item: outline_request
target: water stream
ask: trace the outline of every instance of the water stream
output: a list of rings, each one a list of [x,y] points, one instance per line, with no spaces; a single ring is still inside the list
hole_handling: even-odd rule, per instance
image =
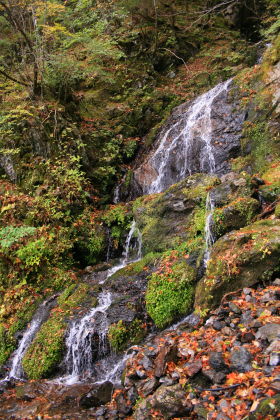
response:
[[[209,173],[215,173],[216,167],[212,141],[213,141],[214,118],[212,116],[212,106],[216,98],[222,93],[227,92],[231,83],[231,79],[219,84],[209,91],[199,96],[182,116],[179,121],[170,127],[163,133],[159,144],[155,151],[148,161],[149,165],[157,175],[151,182],[144,186],[143,190],[144,194],[158,193],[163,191],[173,184],[196,172]]]
[[[58,378],[55,382],[71,385],[83,381],[92,381],[96,379],[96,383],[101,383],[108,380],[115,382],[118,380],[120,372],[126,360],[126,355],[120,357],[111,353],[107,339],[108,328],[107,311],[112,302],[112,297],[111,292],[105,289],[99,294],[98,301],[98,305],[82,318],[77,320],[71,324],[66,341],[66,346],[67,352],[63,363],[66,367],[66,374],[62,377]],[[106,280],[120,269],[131,263],[141,259],[142,237],[135,221],[133,221],[125,243],[125,248],[120,263],[108,270]]]
[[[53,305],[54,299],[50,298],[40,305],[35,314],[31,322],[23,334],[18,347],[13,354],[11,358],[11,366],[10,370],[8,374],[2,381],[3,382],[7,381],[13,378],[19,380],[24,379],[24,374],[22,366],[22,360],[28,348],[32,342],[36,334],[43,323],[48,318],[50,310]]]
[[[207,214],[205,224],[205,242],[206,246],[204,255],[204,259],[203,263],[205,268],[207,267],[207,263],[210,257],[210,255],[211,249],[216,239],[212,229],[213,214],[215,207],[215,203],[212,195],[210,190],[207,196],[206,203],[206,208]]]

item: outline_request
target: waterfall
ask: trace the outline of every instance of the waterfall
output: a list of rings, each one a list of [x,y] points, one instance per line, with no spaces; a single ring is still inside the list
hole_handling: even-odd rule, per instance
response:
[[[79,319],[72,324],[66,342],[67,353],[64,361],[67,368],[67,373],[65,378],[63,378],[63,382],[69,385],[79,381],[81,374],[89,376],[92,372],[92,338],[94,333],[98,335],[99,341],[99,351],[105,352],[104,336],[104,332],[106,333],[108,328],[106,315],[106,311],[112,303],[110,292],[103,292],[99,295],[98,302],[99,300],[98,306],[94,308],[85,316],[81,319]],[[97,323],[97,319],[96,315],[100,315],[101,321]]]
[[[211,248],[215,241],[215,237],[213,232],[211,228],[213,217],[213,212],[215,208],[215,203],[213,197],[211,196],[211,192],[209,192],[207,196],[206,203],[206,209],[207,213],[205,225],[205,239],[206,247],[204,255],[204,267],[207,267],[207,263],[209,259],[210,255]]]
[[[107,277],[108,278],[122,268],[123,268],[129,264],[138,261],[142,258],[142,236],[136,224],[135,220],[133,220],[130,230],[126,239],[125,246],[122,257],[120,263],[108,270]]]
[[[170,126],[162,133],[160,141],[156,149],[148,160],[144,166],[147,168],[147,176],[142,186],[144,194],[158,193],[163,191],[173,184],[194,173],[200,172],[205,173],[216,173],[216,164],[213,145],[215,125],[215,115],[213,119],[213,105],[215,101],[222,93],[226,94],[232,81],[231,79],[227,81],[219,84],[209,91],[199,96],[180,116],[176,123]],[[139,175],[135,174],[141,178],[141,168],[139,168]],[[225,118],[228,116],[225,110]]]
[[[107,311],[112,302],[112,294],[108,291],[104,290],[99,294],[98,301],[98,306],[93,309],[81,319],[76,320],[70,327],[66,342],[67,353],[64,361],[67,371],[65,376],[58,378],[57,382],[69,385],[79,382],[81,380],[96,378],[98,383],[110,380],[115,380],[120,370],[124,363],[124,359],[110,353],[107,341],[108,324]],[[125,248],[120,263],[108,270],[106,280],[119,270],[129,264],[138,261],[141,257],[142,238],[135,221],[133,221],[125,243]],[[95,362],[93,364],[93,349],[97,354]],[[94,348],[94,337],[98,342],[98,348]],[[103,280],[100,284],[104,283]]]
[[[53,305],[54,298],[51,298],[41,304],[35,314],[30,324],[27,328],[23,335],[18,347],[13,354],[11,360],[11,366],[9,374],[5,377],[3,381],[6,381],[13,378],[20,380],[24,378],[24,373],[22,367],[22,360],[26,352],[43,322],[48,318],[50,310]]]

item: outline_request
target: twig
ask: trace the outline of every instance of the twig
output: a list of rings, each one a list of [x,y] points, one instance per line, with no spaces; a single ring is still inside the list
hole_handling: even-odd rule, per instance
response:
[[[188,72],[189,72],[189,70],[186,63],[182,57],[177,56],[174,52],[167,48],[160,48],[160,50],[165,50],[172,54],[173,55],[178,59],[182,61],[184,65]]]
[[[273,212],[276,206],[280,201],[280,199],[278,199],[276,200],[267,207],[266,208],[264,211],[255,218],[257,220],[262,218]]]
[[[194,388],[198,390],[201,392],[207,391],[218,392],[222,391],[236,388],[245,384],[239,383],[237,384],[231,385],[231,386],[215,388],[204,388],[206,389],[199,387]]]
[[[230,292],[224,295],[221,301],[221,304],[219,305],[223,305],[226,298],[229,296],[235,295],[241,292],[242,290],[243,289],[239,289],[236,291]]]

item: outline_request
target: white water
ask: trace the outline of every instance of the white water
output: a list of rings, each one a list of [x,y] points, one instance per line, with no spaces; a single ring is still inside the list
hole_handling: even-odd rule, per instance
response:
[[[213,152],[212,143],[213,120],[211,116],[213,102],[223,91],[227,91],[232,79],[218,85],[197,98],[185,114],[183,114],[181,119],[164,133],[159,145],[150,159],[148,163],[155,169],[158,175],[151,183],[144,188],[144,193],[148,194],[162,192],[171,185],[181,180],[194,172],[198,172],[215,173],[215,160]],[[197,150],[198,144],[198,139],[202,146]],[[194,169],[192,162],[198,166]]]
[[[207,267],[207,264],[210,257],[211,248],[215,241],[215,237],[211,228],[212,221],[214,209],[215,209],[215,203],[212,197],[211,196],[211,192],[209,192],[207,196],[206,205],[206,209],[207,213],[205,227],[205,239],[206,247],[204,257],[204,267]]]
[[[26,352],[33,340],[37,332],[42,324],[46,319],[49,313],[50,308],[49,301],[46,301],[40,305],[33,318],[30,324],[24,333],[18,347],[15,351],[12,356],[11,363],[11,368],[8,375],[4,378],[3,382],[13,378],[20,380],[24,378],[24,373],[22,367],[22,360]]]
[[[94,333],[97,333],[99,337],[99,345],[102,347],[104,339],[102,332],[107,331],[108,326],[107,323],[106,311],[112,303],[110,292],[102,292],[99,296],[99,302],[98,306],[94,308],[85,316],[72,324],[66,342],[67,351],[65,359],[65,363],[67,368],[67,375],[59,381],[69,385],[79,382],[81,374],[87,375],[87,376],[91,374],[93,362],[92,359],[92,337]],[[101,319],[97,326],[95,325],[96,321],[96,314],[100,315]]]
[[[133,220],[130,230],[126,239],[124,252],[119,264],[116,265],[107,271],[107,278],[108,278],[121,269],[127,266],[128,264],[139,261],[142,257],[142,237],[141,233],[138,228],[135,221]]]
[[[67,352],[64,361],[67,371],[66,375],[57,379],[56,382],[71,385],[87,379],[98,378],[97,384],[110,380],[116,382],[121,369],[125,361],[125,355],[120,359],[118,356],[110,354],[108,347],[107,339],[108,327],[107,311],[112,302],[112,296],[110,292],[105,290],[99,296],[99,301],[98,306],[94,308],[86,315],[72,324],[70,328],[66,343]],[[119,270],[129,264],[137,261],[141,258],[142,236],[134,221],[133,221],[125,243],[125,247],[121,261],[107,272],[107,279]],[[93,338],[95,335],[98,340],[98,358],[95,362],[93,359]]]

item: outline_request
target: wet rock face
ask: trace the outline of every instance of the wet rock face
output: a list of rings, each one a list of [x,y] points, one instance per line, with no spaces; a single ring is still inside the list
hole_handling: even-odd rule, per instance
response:
[[[141,194],[146,194],[163,191],[173,184],[178,182],[188,175],[199,172],[212,173],[219,175],[229,172],[229,159],[237,156],[240,149],[240,138],[246,111],[239,106],[239,101],[232,88],[232,82],[225,82],[202,95],[194,101],[185,103],[174,109],[172,113],[156,139],[154,147],[141,166],[136,169],[133,176],[131,198],[135,197]]]

